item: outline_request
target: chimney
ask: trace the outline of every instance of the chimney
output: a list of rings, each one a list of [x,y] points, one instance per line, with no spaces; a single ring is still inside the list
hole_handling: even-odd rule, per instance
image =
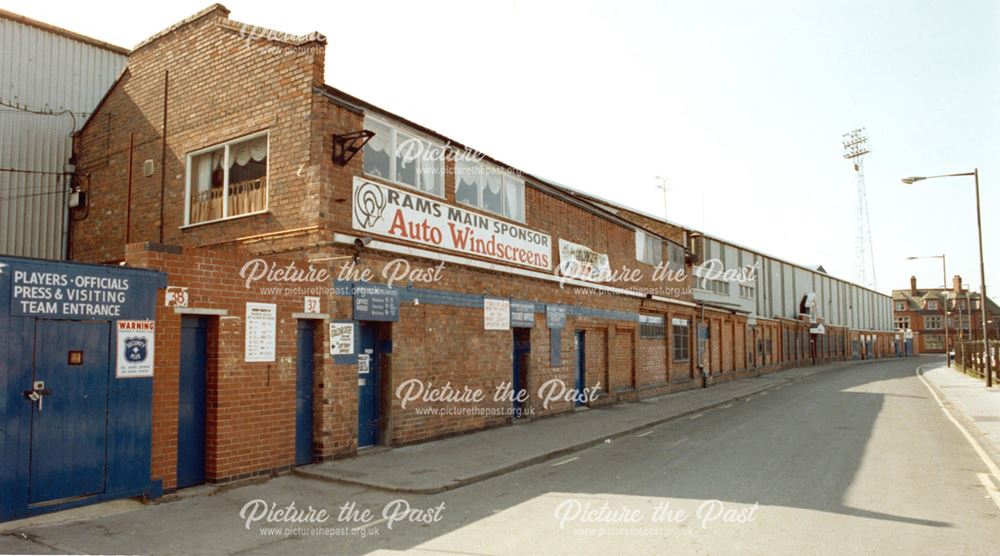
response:
[[[956,274],[953,278],[953,288],[956,295],[960,295],[962,290],[962,277]]]
[[[915,276],[911,276],[910,281],[910,287],[911,295],[917,295],[917,280]]]

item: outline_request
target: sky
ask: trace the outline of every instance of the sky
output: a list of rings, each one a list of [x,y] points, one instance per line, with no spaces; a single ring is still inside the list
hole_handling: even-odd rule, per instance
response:
[[[864,163],[877,290],[907,288],[911,274],[925,287],[942,286],[941,260],[905,261],[907,256],[947,255],[948,286],[956,273],[978,291],[980,280],[973,178],[930,179],[907,187],[901,177],[980,171],[987,284],[994,300],[1000,295],[1000,223],[992,216],[1000,207],[1000,37],[1000,1],[799,0],[643,2],[453,1],[227,1],[231,19],[296,34],[319,31],[327,37],[326,82],[530,173],[648,212],[713,235],[802,265],[822,264],[830,274],[855,281],[856,173],[843,157],[842,134],[858,127],[867,128],[872,151]],[[128,48],[210,4],[206,1],[179,0],[142,4],[36,1],[0,1],[0,7]],[[667,199],[655,186],[658,176],[667,179]]]

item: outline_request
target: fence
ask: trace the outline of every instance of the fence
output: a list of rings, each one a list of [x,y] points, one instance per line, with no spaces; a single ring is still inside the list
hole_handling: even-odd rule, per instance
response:
[[[965,372],[985,379],[985,361],[983,343],[980,339],[980,341],[972,341],[958,342],[955,346],[955,357],[956,365]],[[989,346],[994,377],[997,377],[997,364],[1000,359],[1000,342],[995,341],[990,341]]]

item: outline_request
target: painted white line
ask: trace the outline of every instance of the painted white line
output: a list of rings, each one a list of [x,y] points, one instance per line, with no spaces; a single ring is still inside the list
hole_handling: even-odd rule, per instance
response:
[[[655,431],[651,430],[643,433],[637,434],[636,437],[643,437],[651,434]]]
[[[998,508],[1000,508],[1000,492],[986,473],[977,473],[978,478]]]
[[[379,524],[384,522],[388,520],[388,518],[384,518],[376,521],[359,526],[351,529],[352,532],[356,532]]]
[[[551,464],[552,467],[563,465],[579,459],[579,457],[574,457],[555,463]]]
[[[933,388],[922,375],[923,364],[916,369],[916,374],[926,387],[931,393],[938,405],[948,418],[959,430],[971,445],[990,471],[994,478],[1000,481],[1000,470],[997,466],[980,445],[965,428],[952,414],[944,405],[941,399]]]
[[[735,405],[732,403],[730,403],[722,407],[722,409],[726,409],[731,408]]]
[[[689,417],[689,419],[693,420],[701,417],[705,414],[702,413],[698,413]]]
[[[761,396],[765,396],[769,393],[767,391],[763,391],[758,394]]]
[[[665,449],[671,449],[684,443],[689,439],[688,437],[684,437],[672,443],[665,447]]]

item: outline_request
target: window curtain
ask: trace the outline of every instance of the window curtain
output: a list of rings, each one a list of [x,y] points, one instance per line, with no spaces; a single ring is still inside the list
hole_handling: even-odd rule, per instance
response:
[[[479,207],[478,191],[482,183],[481,167],[478,163],[460,160],[456,162],[456,200]]]
[[[508,177],[504,177],[505,184],[506,210],[506,216],[516,220],[523,220],[524,216],[523,212],[524,202],[524,181]]]
[[[214,170],[222,167],[223,150],[219,150],[214,152],[202,154],[197,157],[196,170],[196,177],[197,191],[200,193],[210,190],[212,183],[212,174]]]
[[[231,146],[229,162],[230,167],[237,163],[240,166],[244,166],[251,161],[259,162],[267,158],[267,135],[250,140]]]
[[[392,153],[392,129],[371,120],[366,120],[365,129],[374,133],[364,147],[363,171],[367,174],[389,179],[391,175],[394,157]]]
[[[370,138],[366,145],[373,150],[383,152],[388,155],[390,150],[391,134],[389,129],[383,126],[370,122],[366,122],[366,129],[375,133],[375,135]]]
[[[443,167],[443,162],[439,160],[429,160],[426,158],[420,161],[420,188],[425,191],[437,195],[442,195]],[[435,147],[425,145],[425,148],[434,149]],[[437,154],[434,150],[431,154]]]
[[[494,171],[487,170],[481,183],[482,189],[482,208],[498,213],[502,213],[503,199],[501,193],[503,186],[503,179],[501,175]]]

